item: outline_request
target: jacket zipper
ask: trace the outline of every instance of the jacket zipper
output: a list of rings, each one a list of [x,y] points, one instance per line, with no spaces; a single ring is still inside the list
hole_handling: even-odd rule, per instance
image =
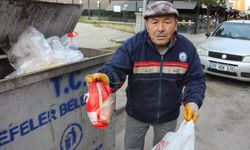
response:
[[[160,78],[159,83],[160,81],[159,86],[159,95],[158,104],[157,119],[156,123],[160,122],[159,121],[160,113],[160,107],[159,109],[161,102],[161,94],[162,90],[161,86],[162,82],[161,83],[162,78],[163,64],[163,60],[164,56],[162,54],[161,56],[160,71]]]

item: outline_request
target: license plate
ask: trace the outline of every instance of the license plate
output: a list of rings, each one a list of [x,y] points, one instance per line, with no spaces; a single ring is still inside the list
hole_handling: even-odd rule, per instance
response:
[[[214,63],[210,62],[209,64],[209,68],[218,70],[222,71],[231,72],[235,72],[236,68],[236,67],[231,65],[218,63]]]

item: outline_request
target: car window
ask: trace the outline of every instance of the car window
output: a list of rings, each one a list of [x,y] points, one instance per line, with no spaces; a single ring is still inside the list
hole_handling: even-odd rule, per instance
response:
[[[217,28],[215,32],[214,32],[212,36],[222,37],[229,38],[237,39],[250,40],[250,24],[242,23],[224,23],[219,27]]]

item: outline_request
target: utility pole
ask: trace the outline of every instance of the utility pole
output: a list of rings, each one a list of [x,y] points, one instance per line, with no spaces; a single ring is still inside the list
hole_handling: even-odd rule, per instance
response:
[[[137,10],[138,8],[138,2],[136,0],[135,8],[135,12],[139,11]]]
[[[97,1],[98,14],[99,22],[100,20],[100,15],[101,3],[100,1]]]
[[[141,30],[144,30],[145,29],[145,25],[144,18],[143,17],[145,13],[146,7],[148,0],[143,0],[143,9],[142,18],[141,22],[142,20],[141,26]]]
[[[88,0],[88,18],[90,21],[90,0]]]

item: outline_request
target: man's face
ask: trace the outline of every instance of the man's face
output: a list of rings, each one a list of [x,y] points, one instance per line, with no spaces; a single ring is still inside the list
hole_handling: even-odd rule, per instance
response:
[[[167,48],[168,44],[170,41],[174,32],[176,31],[177,23],[176,19],[174,15],[164,15],[166,16],[149,17],[146,21],[146,28],[148,33],[151,40],[159,50]]]

